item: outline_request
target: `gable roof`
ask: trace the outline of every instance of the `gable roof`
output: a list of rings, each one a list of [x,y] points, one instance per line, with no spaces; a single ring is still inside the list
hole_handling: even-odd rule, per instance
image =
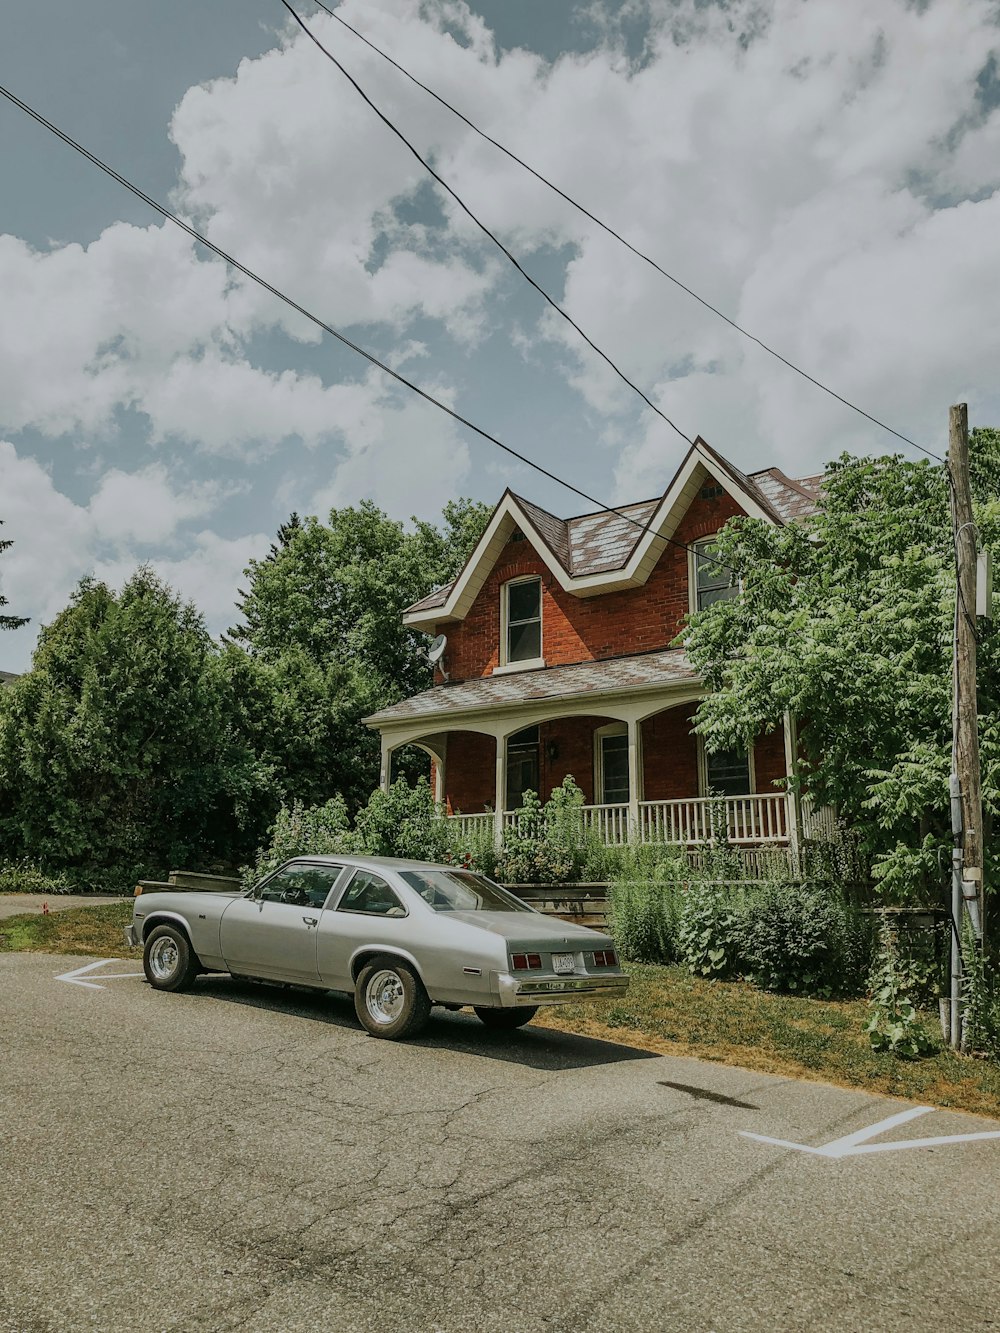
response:
[[[519,529],[529,540],[564,589],[581,598],[644,584],[705,478],[714,479],[739,501],[747,514],[780,527],[815,511],[821,476],[794,482],[776,467],[746,475],[698,437],[688,452],[663,496],[563,520],[513,492],[505,491],[473,553],[456,579],[410,606],[403,616],[406,625],[430,631],[441,621],[463,619],[508,540]]]

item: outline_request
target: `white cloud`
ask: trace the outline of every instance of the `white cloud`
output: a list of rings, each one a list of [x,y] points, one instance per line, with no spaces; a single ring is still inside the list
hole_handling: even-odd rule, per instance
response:
[[[593,7],[608,18],[606,44],[550,63],[523,49],[498,53],[487,27],[458,0],[344,0],[340,12],[493,134],[759,336],[849,397],[936,448],[949,402],[967,396],[975,420],[1000,415],[997,235],[1000,222],[1000,110],[987,114],[977,100],[977,76],[1000,45],[994,0],[845,0],[836,6],[788,0],[734,0],[723,8],[684,0],[631,0],[626,8],[652,24],[643,60],[630,63],[616,34],[615,6]],[[321,334],[260,289],[235,281],[169,227],[113,225],[94,244],[40,251],[0,236],[0,424],[55,433],[104,431],[122,406],[146,415],[151,443],[188,441],[212,453],[245,455],[296,440],[332,455],[321,499],[344,504],[367,492],[396,512],[440,504],[477,458],[451,424],[369,376],[348,384],[259,363],[257,335],[279,326],[303,342]],[[426,347],[419,377],[461,385],[467,347],[524,317],[491,298],[506,267],[454,205],[443,204],[447,226],[436,225],[424,172],[309,40],[290,26],[274,50],[183,96],[170,127],[183,163],[175,199],[215,240],[338,327],[364,326],[359,343]],[[810,471],[841,448],[892,449],[894,442],[787,371],[636,259],[456,121],[323,14],[308,20],[461,194],[520,255],[547,244],[570,245],[564,303],[584,327],[688,433],[700,432],[740,464]],[[616,438],[636,417],[636,401],[563,323],[539,304],[531,355],[573,384],[598,438]],[[644,411],[618,454],[617,498],[662,488],[680,453],[666,426]],[[587,438],[573,438],[566,457],[544,460],[568,472]]]
[[[163,468],[155,465],[130,475],[114,469],[103,476],[88,504],[77,504],[58,490],[49,474],[33,458],[19,457],[12,443],[0,440],[0,492],[3,496],[3,536],[15,542],[0,558],[0,589],[9,601],[8,613],[31,617],[32,624],[19,631],[5,632],[0,645],[5,670],[25,669],[39,627],[51,621],[66,604],[78,580],[89,573],[118,587],[150,553],[150,546],[160,548],[151,562],[159,575],[183,597],[193,599],[215,633],[225,629],[232,621],[235,594],[248,558],[265,553],[269,539],[258,533],[227,539],[210,530],[179,531],[207,513],[219,491],[211,486],[174,487]]]

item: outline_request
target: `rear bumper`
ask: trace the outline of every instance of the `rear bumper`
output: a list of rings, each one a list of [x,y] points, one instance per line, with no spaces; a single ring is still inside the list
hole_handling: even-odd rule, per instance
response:
[[[124,932],[126,943],[129,947],[135,948],[139,946],[140,942],[135,925],[131,923],[124,928]]]
[[[626,974],[610,974],[605,976],[579,977],[550,976],[542,978],[523,979],[500,973],[498,978],[501,1007],[541,1006],[622,995],[628,989],[629,979]]]

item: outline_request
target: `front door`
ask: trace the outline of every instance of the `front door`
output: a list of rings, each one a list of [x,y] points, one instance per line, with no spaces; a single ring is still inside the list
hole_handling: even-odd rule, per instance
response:
[[[319,985],[317,965],[317,930],[323,905],[342,871],[342,866],[298,863],[286,867],[267,880],[257,896],[233,900],[223,915],[221,925],[221,949],[227,967],[233,973]]]

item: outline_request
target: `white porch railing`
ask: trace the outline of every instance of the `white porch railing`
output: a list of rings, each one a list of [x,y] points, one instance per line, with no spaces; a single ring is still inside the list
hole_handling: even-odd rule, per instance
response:
[[[620,804],[584,806],[582,811],[584,826],[588,831],[596,831],[605,845],[625,844],[629,839],[629,806]]]
[[[485,813],[457,814],[450,816],[451,821],[455,823],[463,836],[473,836],[478,832],[482,835],[494,828],[495,818],[492,812]]]
[[[788,844],[789,840],[788,796],[781,792],[721,798],[689,798],[676,800],[640,802],[637,834],[641,842],[695,846],[712,841],[714,831],[721,833],[724,818],[727,838],[734,845]],[[595,831],[606,845],[627,843],[630,835],[629,807],[626,803],[583,806],[581,813],[585,828]],[[463,835],[485,834],[495,823],[494,813],[452,815]],[[809,810],[809,823],[804,830],[806,837],[823,837],[832,813]],[[504,828],[515,827],[520,812],[508,811],[503,814]]]
[[[787,842],[789,837],[787,796],[781,792],[712,799],[697,798],[640,803],[641,841],[690,845],[711,841],[714,829],[721,833],[723,820],[728,841],[737,845]]]

